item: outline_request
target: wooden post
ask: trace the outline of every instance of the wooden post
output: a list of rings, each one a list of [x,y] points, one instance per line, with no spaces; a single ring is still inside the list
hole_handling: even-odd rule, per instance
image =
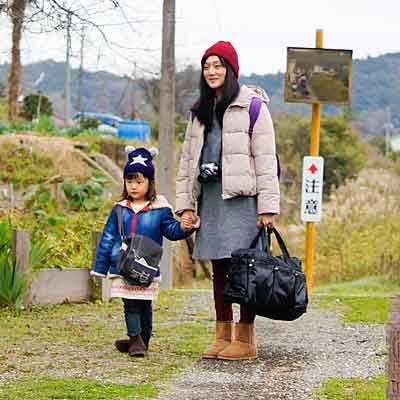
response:
[[[29,262],[30,244],[30,236],[29,231],[25,230],[14,230],[12,238],[12,259],[13,263],[16,267],[16,274],[25,275],[29,279],[29,275],[30,266]],[[28,280],[27,292],[26,293],[22,304],[26,305],[30,303],[30,281]]]
[[[397,296],[392,303],[390,316],[386,328],[386,333],[388,348],[387,371],[387,377],[386,398],[389,400],[396,400],[400,399],[400,296]]]
[[[110,280],[108,279],[92,277],[92,292],[91,299],[94,301],[99,300],[104,301],[108,301],[110,298]],[[92,231],[92,265],[95,261],[97,248],[100,241],[101,236],[101,232],[97,231]]]
[[[17,268],[18,273],[23,274],[28,273],[29,269],[29,258],[30,244],[29,231],[25,230],[13,230],[12,252],[12,256],[13,260]]]
[[[10,206],[12,209],[15,208],[16,204],[15,197],[14,185],[15,184],[11,183],[9,185],[9,196]]]
[[[307,282],[307,288],[309,293],[311,293],[313,285],[312,276],[312,272],[314,253],[315,229],[315,222],[306,222],[306,240],[305,263],[305,271]],[[310,156],[319,156],[320,128],[321,104],[312,104],[312,114],[310,146],[309,149]],[[323,48],[323,30],[316,30],[316,48]]]
[[[159,191],[171,202],[175,202],[175,197],[174,168],[175,164],[174,139],[175,115],[175,0],[163,0],[163,18],[161,76],[160,87],[160,107],[159,140],[160,153],[158,163],[158,173]],[[172,287],[173,278],[172,257],[172,244],[165,241],[161,266],[161,272],[163,277],[162,284],[163,287]]]

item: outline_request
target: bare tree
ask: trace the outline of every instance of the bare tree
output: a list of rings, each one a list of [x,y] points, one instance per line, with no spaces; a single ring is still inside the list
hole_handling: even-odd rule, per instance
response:
[[[20,46],[22,34],[23,24],[25,14],[28,0],[14,0],[9,8],[9,11],[11,15],[12,27],[12,36],[11,67],[9,77],[8,108],[8,117],[10,121],[15,121],[17,114],[17,102],[20,89],[21,75],[21,69]]]
[[[41,31],[44,32],[75,28],[76,31],[80,31],[82,25],[88,25],[96,27],[106,41],[106,37],[100,26],[96,25],[86,8],[77,1],[70,1],[71,5],[64,1],[54,0],[24,0],[0,1],[0,13],[5,12],[9,14],[12,24],[12,39],[11,64],[9,76],[8,107],[8,117],[10,121],[15,121],[17,114],[17,103],[20,90],[21,80],[21,53],[20,46],[24,23],[37,23],[42,27]],[[108,0],[113,7],[118,7],[118,0]],[[30,16],[26,15],[28,4],[30,7]]]

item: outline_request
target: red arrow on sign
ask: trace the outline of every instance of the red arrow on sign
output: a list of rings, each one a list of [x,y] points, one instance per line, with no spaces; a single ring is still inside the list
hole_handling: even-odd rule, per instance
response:
[[[313,174],[318,170],[314,163],[309,167],[309,171]]]

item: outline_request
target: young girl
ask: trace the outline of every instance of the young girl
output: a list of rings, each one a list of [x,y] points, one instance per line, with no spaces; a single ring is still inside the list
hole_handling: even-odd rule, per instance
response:
[[[130,356],[143,357],[148,348],[152,330],[152,301],[157,298],[161,276],[159,270],[152,284],[148,287],[142,287],[130,285],[121,278],[117,265],[118,257],[121,244],[121,238],[119,233],[117,215],[117,207],[122,207],[122,220],[126,236],[140,235],[152,240],[162,246],[163,236],[170,240],[181,240],[193,233],[194,227],[191,222],[179,222],[174,219],[170,205],[164,197],[156,194],[152,158],[159,153],[156,148],[146,149],[127,146],[128,160],[123,172],[124,183],[122,200],[114,206],[106,223],[103,232],[97,251],[95,262],[91,274],[105,278],[107,276],[113,279],[111,291],[111,297],[120,297],[123,301],[128,340],[116,340],[115,345],[120,352],[127,352]]]

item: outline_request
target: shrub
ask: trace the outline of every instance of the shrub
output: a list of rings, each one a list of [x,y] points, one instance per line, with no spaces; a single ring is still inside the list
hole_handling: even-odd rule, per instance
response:
[[[76,184],[75,182],[67,181],[61,186],[63,190],[70,203],[71,208],[74,210],[92,210],[98,208],[99,197],[103,194],[104,190],[103,185],[107,180],[102,176],[92,176],[87,182],[80,184]]]
[[[43,133],[53,133],[55,130],[55,126],[51,117],[52,116],[46,115],[41,115],[36,128],[38,132]]]
[[[356,178],[358,174],[365,165],[367,160],[366,151],[358,133],[351,126],[346,120],[345,116],[331,117],[324,116],[321,121],[320,146],[320,154],[324,159],[325,163],[324,170],[324,194],[328,195],[332,187],[336,187],[342,184],[349,178]],[[282,161],[283,181],[288,177],[293,180],[299,182],[301,181],[302,164],[302,157],[309,154],[310,130],[310,121],[295,114],[286,114],[278,117],[275,122],[277,134],[277,148]]]
[[[16,265],[12,263],[11,256],[11,223],[9,219],[4,221],[0,221],[0,307],[10,307],[17,311],[21,310],[23,298],[26,292],[27,286],[27,278],[21,274],[17,274]]]
[[[0,307],[7,307],[15,309],[17,311],[21,311],[23,299],[27,288],[27,278],[23,275],[16,273],[16,265],[12,263],[10,254],[5,253],[0,253]]]
[[[101,121],[99,119],[92,117],[82,117],[80,120],[80,125],[81,129],[86,130],[96,129],[101,125]]]
[[[23,103],[21,114],[25,119],[32,120],[35,116],[37,119],[37,115],[39,100],[40,96],[40,115],[47,115],[51,116],[53,113],[53,108],[51,103],[48,97],[44,95],[34,94],[30,94],[24,98]]]

